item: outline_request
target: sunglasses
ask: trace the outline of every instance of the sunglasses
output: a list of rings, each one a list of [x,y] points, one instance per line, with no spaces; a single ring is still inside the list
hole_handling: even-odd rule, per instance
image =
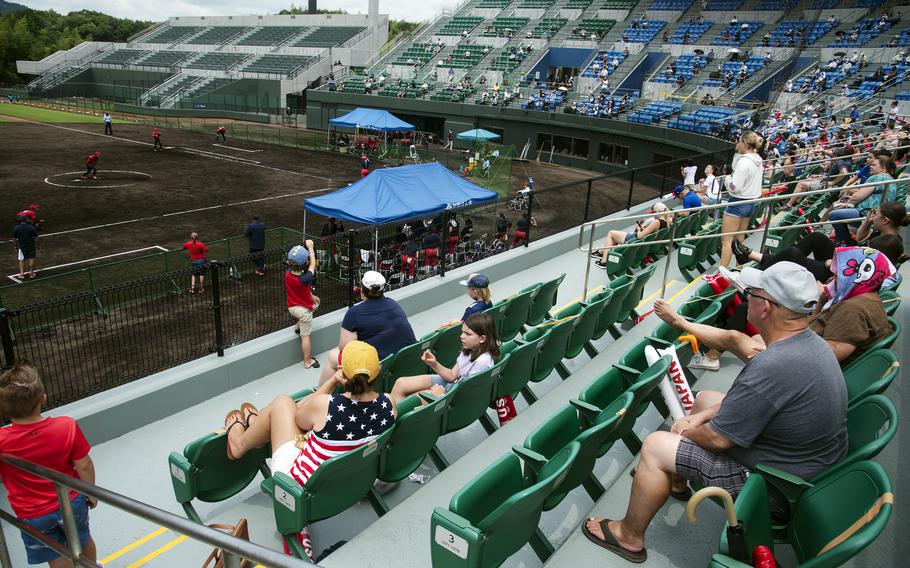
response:
[[[757,299],[765,300],[771,304],[779,307],[781,305],[773,299],[755,293],[751,287],[743,289],[743,295],[747,297],[751,296]]]

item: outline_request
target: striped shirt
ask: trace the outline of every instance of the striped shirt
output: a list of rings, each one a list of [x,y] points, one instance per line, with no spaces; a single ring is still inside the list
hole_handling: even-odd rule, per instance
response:
[[[329,408],[325,425],[320,432],[312,431],[307,438],[304,446],[291,468],[290,474],[302,487],[323,462],[358,448],[370,442],[394,425],[393,404],[386,394],[380,394],[375,401],[358,402],[341,395],[332,395],[329,402]]]

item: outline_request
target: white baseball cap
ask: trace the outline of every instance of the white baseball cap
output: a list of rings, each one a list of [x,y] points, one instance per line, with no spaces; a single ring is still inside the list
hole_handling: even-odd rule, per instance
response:
[[[382,274],[376,271],[367,271],[362,278],[361,283],[363,287],[371,289],[382,288],[386,285],[386,279]]]
[[[806,268],[792,262],[782,261],[775,264],[764,270],[748,267],[744,268],[739,274],[734,283],[740,291],[750,288],[760,288],[766,291],[773,300],[782,306],[796,313],[807,315],[813,313],[818,301],[819,293],[815,278]]]

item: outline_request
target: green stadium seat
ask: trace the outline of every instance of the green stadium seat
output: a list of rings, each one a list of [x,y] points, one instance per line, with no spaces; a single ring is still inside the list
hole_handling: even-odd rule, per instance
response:
[[[548,336],[544,334],[535,341],[524,343],[513,341],[503,343],[500,350],[504,358],[508,354],[508,359],[503,369],[496,387],[495,397],[508,395],[514,397],[518,392],[523,392],[531,378],[541,347],[541,342]],[[533,401],[527,401],[529,404]]]
[[[539,289],[529,312],[528,316],[527,325],[532,326],[537,325],[542,322],[548,317],[549,311],[555,304],[559,287],[565,277],[565,272],[558,277],[552,280],[523,289],[522,293],[539,286]]]
[[[649,280],[657,268],[657,264],[652,264],[632,277],[634,283],[624,299],[623,304],[618,313],[618,321],[621,322],[636,316],[635,311],[643,296],[643,290]]]
[[[568,316],[564,319],[545,322],[539,326],[531,329],[524,334],[521,341],[526,342],[533,341],[539,338],[544,334],[548,334],[545,344],[541,349],[534,372],[531,378],[531,382],[540,382],[546,379],[559,364],[565,356],[571,334],[574,328],[577,316]],[[564,369],[558,372],[564,378],[568,376]]]
[[[866,352],[858,359],[846,368],[843,372],[847,388],[848,404],[853,404],[872,394],[882,394],[894,380],[900,372],[900,363],[895,354],[887,349],[881,348]]]
[[[421,393],[406,398],[397,404],[397,416],[394,429],[383,451],[380,459],[379,480],[390,483],[401,481],[415,471],[422,463],[441,435],[448,401],[445,397],[436,398],[426,393]]]
[[[573,443],[551,459],[541,468],[537,482],[529,485],[524,481],[520,459],[512,454],[505,455],[482,472],[454,495],[447,510],[439,507],[434,510],[431,521],[431,557],[433,568],[450,568],[459,567],[474,568],[499,566],[529,541],[543,561],[549,549],[545,544],[536,542],[535,537],[544,502],[578,455],[579,447]]]
[[[601,314],[610,301],[611,297],[605,297],[593,302],[577,302],[554,314],[554,319],[558,320],[571,315],[578,315],[569,340],[564,358],[573,359],[581,353],[592,338]]]
[[[390,392],[397,378],[426,374],[431,372],[422,359],[422,355],[425,350],[433,348],[435,335],[402,348],[394,354],[385,358],[382,362],[382,372],[378,383],[374,388],[380,392]]]
[[[514,338],[528,321],[530,310],[541,288],[536,288],[522,292],[517,295],[499,302],[493,307],[498,309],[502,312],[503,316],[499,323],[499,337],[501,341],[508,341]]]
[[[445,366],[450,368],[455,364],[456,360],[462,349],[461,344],[461,339],[462,323],[459,322],[436,331],[423,337],[421,341],[428,340],[432,340],[432,350],[438,361]]]
[[[323,462],[303,486],[286,474],[279,472],[261,484],[262,491],[273,497],[273,508],[277,528],[295,556],[302,559],[307,558],[296,536],[304,528],[314,522],[332,517],[344,511],[367,496],[379,516],[385,512],[377,502],[373,485],[379,475],[380,459],[386,444],[394,432],[394,428],[388,430],[371,442],[357,449]]]
[[[621,333],[614,325],[626,319],[620,315],[624,305],[627,296],[632,289],[634,282],[632,278],[626,275],[624,275],[611,281],[608,285],[607,290],[613,291],[610,303],[606,306],[601,314],[592,339],[596,340],[603,336],[604,332],[609,331],[611,335],[614,339],[620,337]],[[589,355],[594,352],[593,345],[589,350]]]

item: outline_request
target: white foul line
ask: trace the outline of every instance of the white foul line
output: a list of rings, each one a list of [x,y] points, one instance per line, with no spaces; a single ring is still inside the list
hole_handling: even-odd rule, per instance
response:
[[[164,252],[168,252],[168,248],[158,245],[151,246],[112,254],[63,264],[39,269],[33,272],[38,272],[62,268],[99,260],[125,255],[151,250],[159,250]],[[20,284],[22,283],[17,274],[16,274],[6,276],[10,279]]]
[[[235,147],[233,147],[217,143],[213,143],[212,145],[218,147],[233,150],[251,153],[255,153],[262,152],[262,150],[256,150],[246,149]]]

